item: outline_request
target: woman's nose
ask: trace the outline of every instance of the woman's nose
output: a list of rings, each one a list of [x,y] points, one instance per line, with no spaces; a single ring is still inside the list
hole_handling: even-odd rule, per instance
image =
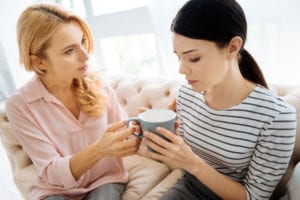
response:
[[[89,53],[85,47],[82,47],[80,48],[81,52],[81,59],[84,60],[88,60],[90,58],[90,54]]]
[[[190,72],[189,68],[183,63],[181,61],[179,64],[179,73],[182,74],[189,74]]]

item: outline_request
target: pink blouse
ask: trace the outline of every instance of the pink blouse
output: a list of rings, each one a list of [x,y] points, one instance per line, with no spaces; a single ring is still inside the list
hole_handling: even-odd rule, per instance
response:
[[[72,155],[80,151],[100,138],[109,124],[118,121],[127,119],[127,115],[120,106],[112,89],[107,85],[102,89],[104,94],[110,99],[110,104],[106,113],[101,117],[96,117],[90,116],[81,111],[78,119],[57,99],[47,91],[38,77],[34,77],[7,100],[6,105],[7,113],[11,126],[25,151],[30,157],[38,171],[38,177],[35,183],[31,187],[29,193],[29,199],[40,199],[52,194],[63,194],[68,198],[76,200],[84,197],[86,193],[105,183],[118,182],[126,182],[128,178],[127,172],[125,171],[121,158],[109,157],[102,159],[76,181],[72,175],[69,165],[69,160]]]

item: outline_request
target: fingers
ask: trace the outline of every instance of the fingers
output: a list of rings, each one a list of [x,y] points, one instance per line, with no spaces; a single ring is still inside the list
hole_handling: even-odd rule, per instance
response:
[[[133,154],[137,152],[139,147],[140,140],[137,138],[133,136],[134,128],[135,127],[126,127],[127,123],[127,121],[120,121],[122,122],[117,122],[110,125],[107,127],[106,131],[98,141],[97,144],[98,148],[101,149],[101,153],[105,156],[120,156]]]
[[[157,153],[162,155],[166,155],[166,151],[168,150],[165,149],[166,145],[160,144],[162,143],[158,144],[154,142],[149,139],[145,138],[147,139],[144,139],[143,141],[146,145],[148,147],[148,151],[153,152],[153,149],[156,154],[157,154]],[[165,142],[167,143],[165,140],[163,143]]]
[[[131,138],[126,140],[121,141],[118,145],[119,146],[118,150],[115,151],[115,156],[121,156],[119,157],[126,156],[136,154],[139,148],[139,139],[135,138]]]
[[[157,128],[158,133],[162,135],[162,136],[166,138],[162,138],[162,137],[150,132],[144,132],[144,136],[143,143],[147,146],[153,149],[162,155],[167,155],[169,150],[173,147],[172,141],[175,141],[175,139],[173,139],[178,137],[174,135],[174,134],[167,130],[163,128]],[[147,155],[152,157],[153,158],[154,158],[152,154],[150,156],[147,151]],[[158,159],[156,156],[155,159]],[[165,140],[168,139],[169,141]]]
[[[168,109],[175,111],[176,111],[176,99],[174,98],[171,103],[168,104]]]
[[[132,127],[127,127],[129,128],[125,128],[119,131],[114,133],[114,135],[116,138],[114,139],[118,140],[122,140],[126,139],[131,138],[132,134],[133,136],[134,130],[136,128]]]
[[[127,121],[121,121],[119,122],[118,122],[111,124],[107,127],[106,132],[110,134],[111,136],[115,138],[115,140],[122,140],[127,138],[132,135],[133,135],[134,130],[138,130],[140,129],[136,127],[138,126],[133,126],[127,127]]]
[[[127,125],[127,121],[120,121],[109,125],[108,126],[106,130],[106,132],[113,132],[126,126]]]
[[[175,121],[175,127],[174,134],[177,135],[178,135],[178,129],[180,125],[180,121]]]
[[[160,153],[156,153],[159,152],[156,150],[157,152],[149,151],[151,150],[146,150],[145,152],[144,150],[142,155],[146,156],[147,157],[151,158],[158,161],[163,161],[165,160],[165,156]],[[155,148],[150,147],[153,149]]]
[[[180,125],[180,121],[175,121],[175,129],[178,129]]]
[[[139,126],[139,122],[137,121],[130,121],[129,126],[132,126],[130,125],[135,126]]]
[[[144,107],[140,107],[139,109],[139,113],[141,113],[147,110],[149,110],[149,108]]]
[[[127,128],[127,130],[123,130],[119,132],[112,132],[108,134],[107,133],[107,138],[103,138],[100,140],[101,146],[102,152],[103,150],[105,156],[122,156],[126,154],[127,153],[135,153],[138,151],[140,140],[135,137],[127,137],[128,133],[129,135],[132,133],[128,130],[132,128]]]
[[[132,147],[130,148],[129,148],[118,151],[116,156],[119,157],[123,157],[132,155],[136,154],[137,150],[137,149],[136,147]]]
[[[180,146],[182,145],[183,140],[171,132],[166,129],[159,127],[155,130],[162,136],[166,138],[163,138],[153,133],[149,132],[144,132],[144,136],[143,143],[145,143],[145,145],[150,147],[161,154],[166,155],[168,154],[168,151],[176,149]],[[165,140],[168,139],[169,141]]]
[[[159,134],[163,136],[167,139],[174,143],[177,138],[177,136],[173,133],[166,129],[161,127],[157,127],[156,130]],[[156,142],[164,141],[165,140],[160,137],[155,135],[156,134],[147,133],[147,136],[145,134],[145,138],[146,137],[150,136],[153,141]]]
[[[132,138],[122,141],[121,145],[121,149],[120,147],[121,151],[123,149],[131,148],[135,148],[135,151],[137,151],[139,147],[139,143],[140,143],[139,139],[135,138]]]

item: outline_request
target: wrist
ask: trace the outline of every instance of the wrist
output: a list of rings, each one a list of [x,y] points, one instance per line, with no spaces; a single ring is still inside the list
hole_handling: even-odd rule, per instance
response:
[[[199,173],[199,172],[203,170],[204,162],[199,156],[195,155],[194,155],[192,159],[192,161],[187,167],[187,169],[184,169],[191,174],[195,175]]]
[[[98,140],[97,142],[91,145],[90,148],[91,155],[98,160],[102,158],[103,156],[103,154],[101,146],[100,147]]]

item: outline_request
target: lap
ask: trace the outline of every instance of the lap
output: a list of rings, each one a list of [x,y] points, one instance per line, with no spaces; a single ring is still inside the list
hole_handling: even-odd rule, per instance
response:
[[[68,199],[61,195],[52,195],[50,196],[49,196],[43,199],[44,200],[66,200]]]
[[[109,184],[105,184],[93,190],[87,194],[87,196],[82,200],[121,200],[123,192],[124,192],[125,188],[125,184],[121,183],[107,183]]]
[[[123,192],[124,192],[125,188],[125,184],[121,183],[109,183],[100,186],[89,192],[83,199],[84,200],[121,200]],[[62,195],[52,195],[42,199],[45,200],[67,200],[67,198]]]
[[[181,178],[181,179],[176,182],[160,199],[161,200],[167,200],[171,199],[182,200],[222,200],[219,197],[194,176],[188,173],[185,173]]]

